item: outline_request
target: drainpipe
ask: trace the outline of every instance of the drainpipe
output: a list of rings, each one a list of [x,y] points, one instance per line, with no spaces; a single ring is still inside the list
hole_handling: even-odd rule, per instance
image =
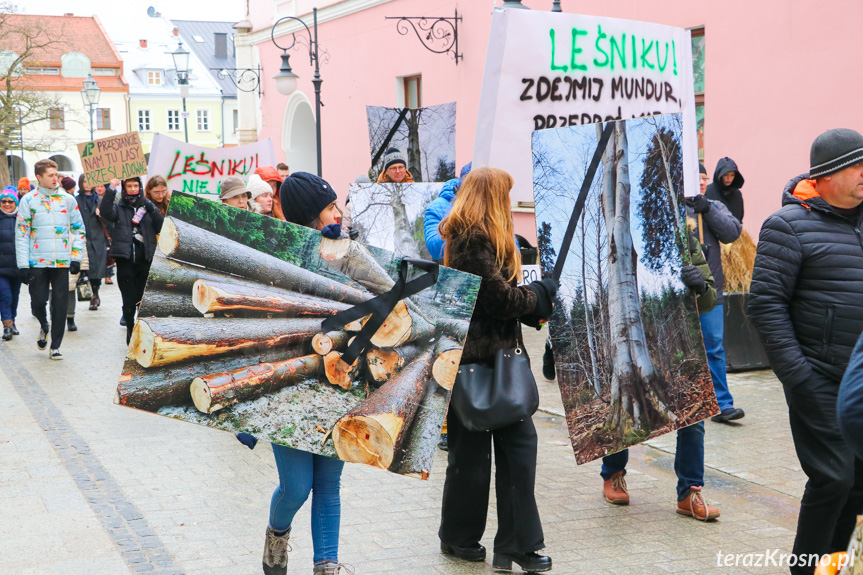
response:
[[[224,108],[225,100],[224,91],[220,88],[221,100],[221,129],[222,135],[221,139],[222,143],[222,147],[225,147],[225,133]]]

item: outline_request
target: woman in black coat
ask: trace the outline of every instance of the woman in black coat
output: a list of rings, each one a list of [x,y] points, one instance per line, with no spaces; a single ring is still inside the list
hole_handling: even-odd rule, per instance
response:
[[[161,230],[164,218],[156,206],[144,197],[140,178],[135,177],[123,181],[120,202],[114,202],[118,180],[113,180],[110,188],[106,190],[100,204],[101,217],[112,224],[112,238],[109,256],[117,260],[117,280],[123,300],[123,316],[127,330],[127,345],[131,338],[136,309],[142,298],[149,270],[156,248],[156,236]]]
[[[491,448],[493,440],[495,449],[498,529],[494,542],[493,567],[510,570],[514,562],[527,572],[551,570],[551,559],[535,553],[544,547],[544,538],[534,493],[538,436],[531,418],[490,432],[469,432],[453,409],[448,416],[448,461],[439,534],[442,552],[470,561],[484,561],[485,549],[479,542],[485,529],[491,474]],[[520,274],[520,256],[514,240],[509,193],[513,184],[512,177],[502,169],[476,168],[465,179],[449,215],[440,225],[445,244],[444,261],[447,266],[480,276],[482,280],[462,355],[462,364],[493,362],[497,351],[522,345],[519,321],[533,325],[550,316],[558,284],[549,279],[518,288],[515,280]]]
[[[81,175],[78,182],[79,192],[76,198],[85,227],[86,237],[86,246],[89,262],[88,275],[93,294],[90,304],[89,310],[97,310],[100,304],[99,290],[103,279],[107,276],[108,239],[106,235],[106,230],[97,211],[100,200],[94,188],[87,185],[85,176]]]

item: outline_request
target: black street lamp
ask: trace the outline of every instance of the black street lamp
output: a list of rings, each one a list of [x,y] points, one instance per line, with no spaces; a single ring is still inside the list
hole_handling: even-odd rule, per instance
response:
[[[171,53],[174,63],[177,76],[178,85],[180,85],[182,99],[184,128],[185,142],[188,143],[188,132],[186,102],[189,90],[189,60],[190,52],[184,49],[181,41],[179,41],[178,49]]]
[[[93,120],[94,106],[98,105],[101,91],[97,83],[92,77],[91,73],[89,73],[83,83],[83,88],[81,92],[82,101],[84,105],[89,107],[90,125],[90,138],[92,142],[94,139],[94,129]]]
[[[317,169],[318,176],[322,178],[321,113],[321,87],[322,81],[319,70],[319,50],[317,28],[317,8],[313,8],[313,26],[314,34],[301,19],[291,16],[283,17],[274,24],[271,34],[271,39],[275,46],[283,50],[281,57],[281,65],[279,73],[274,78],[277,90],[282,94],[288,96],[296,90],[298,76],[294,74],[290,66],[288,50],[294,47],[296,40],[295,33],[291,34],[292,38],[291,44],[286,47],[279,45],[275,38],[275,30],[279,23],[286,20],[294,20],[303,25],[309,35],[309,51],[310,63],[314,65],[314,77],[312,81],[315,90],[316,110]]]

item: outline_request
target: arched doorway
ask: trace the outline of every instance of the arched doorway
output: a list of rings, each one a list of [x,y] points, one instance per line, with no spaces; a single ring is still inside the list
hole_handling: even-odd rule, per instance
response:
[[[308,97],[300,91],[296,91],[290,97],[287,103],[283,122],[282,139],[282,147],[286,155],[286,162],[292,172],[303,171],[317,174],[317,156],[316,127],[314,113]]]
[[[54,161],[58,165],[57,172],[73,172],[75,169],[70,159],[64,155],[58,154],[49,157],[49,159]]]

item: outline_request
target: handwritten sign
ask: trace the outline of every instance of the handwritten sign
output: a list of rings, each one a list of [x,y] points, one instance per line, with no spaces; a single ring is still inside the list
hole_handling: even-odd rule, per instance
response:
[[[542,279],[541,269],[540,265],[521,265],[521,277],[517,280],[519,286],[527,285],[534,281],[538,281]]]
[[[109,183],[114,178],[122,180],[137,176],[145,175],[147,171],[147,163],[138,132],[133,132],[78,144],[78,149],[81,159],[87,184],[91,186]]]
[[[221,181],[229,176],[241,176],[246,182],[259,166],[276,166],[272,140],[268,139],[244,146],[225,148],[208,148],[182,142],[160,134],[156,134],[153,141],[147,173],[149,177],[160,175],[165,178],[170,189],[198,195],[218,195]]]
[[[650,23],[592,16],[499,8],[494,11],[482,86],[473,159],[475,165],[483,164],[503,168],[513,175],[515,183],[511,196],[513,201],[533,201],[531,138],[532,131],[667,113],[683,113],[684,126],[691,127],[684,135],[685,190],[698,190],[698,169],[694,93],[689,30]]]

